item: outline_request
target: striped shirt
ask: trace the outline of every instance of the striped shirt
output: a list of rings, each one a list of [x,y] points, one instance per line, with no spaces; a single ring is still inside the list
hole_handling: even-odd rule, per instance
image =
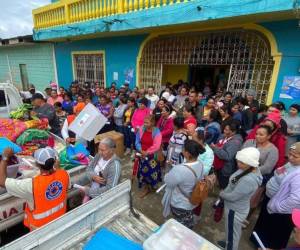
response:
[[[183,157],[182,153],[185,141],[188,138],[186,134],[182,132],[177,133],[175,132],[174,132],[169,142],[168,150],[167,155],[167,161],[171,162],[173,166],[181,163],[183,162]]]

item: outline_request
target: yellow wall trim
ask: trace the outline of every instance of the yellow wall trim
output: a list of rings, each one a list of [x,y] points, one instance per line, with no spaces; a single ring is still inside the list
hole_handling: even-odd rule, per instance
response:
[[[99,50],[97,51],[72,51],[71,54],[72,68],[73,76],[73,80],[75,80],[76,79],[75,74],[75,68],[74,59],[74,55],[80,55],[84,54],[86,55],[93,54],[97,54],[102,55],[103,59],[103,68],[104,82],[104,86],[107,87],[106,76],[106,66],[105,51],[103,50]]]
[[[143,50],[147,43],[154,38],[163,35],[177,34],[191,32],[207,31],[224,30],[234,29],[238,28],[248,30],[254,30],[263,34],[268,40],[270,44],[271,54],[274,60],[274,66],[267,98],[267,104],[271,104],[274,94],[275,90],[281,62],[282,54],[278,50],[277,42],[273,34],[267,29],[260,25],[253,23],[244,23],[246,24],[226,25],[217,25],[213,27],[201,28],[182,29],[180,31],[175,27],[170,27],[169,31],[158,32],[154,32],[149,35],[143,42],[140,47],[139,52],[137,57],[136,70],[136,77],[137,85],[140,86],[139,73],[139,63],[141,59]]]

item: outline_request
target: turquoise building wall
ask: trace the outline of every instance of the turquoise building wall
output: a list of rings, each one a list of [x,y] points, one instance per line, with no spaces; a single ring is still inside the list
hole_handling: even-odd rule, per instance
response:
[[[300,76],[299,69],[300,71],[300,32],[298,24],[298,20],[290,20],[286,21],[282,21],[266,23],[260,24],[272,32],[277,42],[279,52],[282,53],[282,58],[279,73],[275,90],[273,98],[273,102],[280,100],[284,102],[287,107],[293,103],[297,103],[300,104],[300,100],[283,99],[279,97],[283,82],[284,76]]]
[[[125,80],[125,72],[129,69],[134,69],[134,79],[130,84],[130,88],[136,85],[136,61],[140,47],[147,35],[136,35],[120,37],[111,37],[95,39],[73,41],[71,42],[59,42],[55,44],[55,49],[57,64],[58,78],[60,85],[68,87],[73,80],[72,52],[89,51],[105,51],[105,62],[106,86],[109,86],[113,79],[113,72],[118,72],[119,78],[117,82],[118,86],[122,85]],[[280,93],[284,76],[300,76],[299,70],[300,68],[300,48],[299,44],[300,38],[300,34],[297,20],[288,20],[286,21],[280,21],[263,23],[259,23],[273,33],[276,40],[279,52],[282,53],[282,58],[278,77],[273,98],[273,101],[281,100],[288,106],[296,100],[282,99],[279,98]]]
[[[160,8],[150,8],[146,10],[129,12],[131,13],[114,15],[103,18],[57,26],[39,30],[34,30],[34,40],[48,40],[62,38],[81,36],[89,34],[100,33],[111,33],[123,31],[143,30],[149,28],[156,28],[164,26],[185,24],[197,22],[207,22],[213,20],[219,21],[223,19],[251,15],[264,15],[267,13],[276,13],[294,10],[295,6],[300,0],[232,0],[228,1],[220,0],[209,1],[197,0],[168,5]]]
[[[71,42],[61,42],[55,44],[56,63],[57,65],[58,81],[60,85],[68,88],[70,84],[74,80],[73,77],[72,52],[95,51],[105,51],[105,64],[106,86],[110,86],[111,82],[113,82],[113,73],[118,71],[118,81],[116,81],[117,85],[120,86],[125,82],[125,73],[129,70],[133,69],[133,79],[130,83],[130,87],[134,87],[136,84],[136,62],[140,46],[147,35],[138,35],[134,36],[116,37],[94,39],[73,41]]]
[[[29,84],[34,84],[38,90],[44,90],[48,86],[50,81],[56,81],[55,73],[53,55],[53,45],[49,44],[43,44],[23,45],[19,45],[15,46],[0,46],[0,82],[2,82],[10,79],[9,70],[9,64],[11,70],[13,82],[18,88],[22,88],[20,73],[20,64],[26,64],[28,75]]]

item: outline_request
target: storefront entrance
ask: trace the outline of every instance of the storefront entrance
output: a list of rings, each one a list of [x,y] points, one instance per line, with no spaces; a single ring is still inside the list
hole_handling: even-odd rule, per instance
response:
[[[266,99],[273,71],[274,62],[270,52],[270,44],[263,34],[250,30],[240,30],[206,32],[159,36],[151,40],[144,46],[139,63],[139,82],[142,88],[152,85],[158,89],[166,82],[176,83],[180,78],[201,90],[204,80],[208,77],[213,83],[215,89],[218,86],[219,78],[224,82],[224,88],[232,92],[236,95],[243,94],[249,88],[255,88],[258,94],[257,99],[264,103]]]

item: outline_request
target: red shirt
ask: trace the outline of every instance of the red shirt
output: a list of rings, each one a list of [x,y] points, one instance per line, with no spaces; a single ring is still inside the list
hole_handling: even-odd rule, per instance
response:
[[[187,129],[188,125],[192,124],[196,126],[197,126],[197,122],[195,118],[193,116],[189,116],[191,117],[186,118],[184,122],[184,128]]]

